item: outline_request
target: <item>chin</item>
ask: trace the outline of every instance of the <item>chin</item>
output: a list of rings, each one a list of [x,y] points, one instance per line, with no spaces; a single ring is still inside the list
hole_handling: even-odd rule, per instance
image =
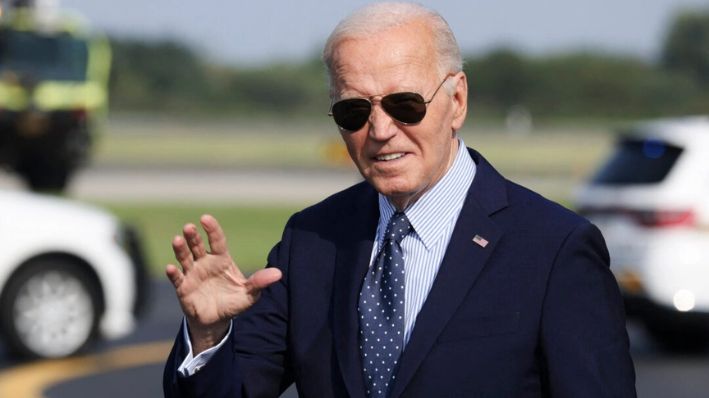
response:
[[[412,196],[415,191],[416,190],[411,188],[410,184],[403,183],[394,181],[384,181],[381,179],[368,179],[371,185],[380,193],[386,196],[391,199],[396,198],[403,198],[407,197]]]

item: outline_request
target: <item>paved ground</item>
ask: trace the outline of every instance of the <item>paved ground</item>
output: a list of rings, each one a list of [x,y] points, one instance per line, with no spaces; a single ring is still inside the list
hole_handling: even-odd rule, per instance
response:
[[[48,384],[43,389],[43,396],[49,398],[65,398],[99,396],[103,398],[149,398],[161,396],[162,363],[179,324],[180,312],[173,292],[168,283],[160,280],[153,283],[151,303],[147,317],[143,319],[138,330],[128,338],[116,342],[99,344],[80,361],[94,367],[96,373],[90,373],[77,377],[71,377]],[[663,352],[650,340],[639,325],[631,323],[629,327],[633,355],[636,365],[638,396],[642,398],[706,398],[709,394],[709,352],[682,354]],[[107,372],[100,369],[109,367],[109,354],[137,346],[141,347],[146,343],[159,343],[164,354],[147,358],[148,353],[144,354],[145,362],[134,366],[122,367]],[[23,365],[7,358],[0,346],[0,376]],[[38,373],[47,366],[46,361],[30,364]],[[283,396],[293,398],[297,396],[292,389]]]
[[[79,171],[68,188],[67,194],[74,198],[85,200],[158,202],[163,201],[179,201],[263,203],[308,203],[324,198],[361,180],[361,176],[354,168],[320,170],[314,169],[249,169],[169,167],[137,168],[126,166],[115,167],[94,167]],[[564,200],[570,197],[576,184],[574,180],[555,178],[540,178],[523,176],[510,178],[555,200]],[[0,189],[24,189],[23,183],[17,176],[0,170]]]
[[[151,201],[250,202],[267,203],[306,202],[325,197],[360,180],[358,172],[348,169],[328,171],[309,170],[305,169],[289,170],[276,169],[270,170],[213,168],[190,168],[186,167],[166,168],[98,167],[79,171],[69,186],[67,194],[72,197],[85,200],[134,201]],[[24,189],[23,183],[14,175],[0,171],[0,189]]]

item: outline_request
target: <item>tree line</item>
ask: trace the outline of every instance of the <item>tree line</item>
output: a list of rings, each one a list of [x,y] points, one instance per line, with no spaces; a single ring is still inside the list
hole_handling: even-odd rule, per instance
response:
[[[510,48],[498,48],[486,54],[466,57],[464,67],[469,79],[471,107],[475,114],[494,117],[505,115],[511,108],[524,109],[536,117],[607,118],[632,118],[709,113],[709,9],[682,12],[675,17],[662,44],[659,57],[654,60],[600,52],[578,52],[539,57],[527,55]],[[327,82],[324,67],[317,57],[300,63],[281,63],[252,68],[218,65],[207,62],[194,49],[175,41],[148,42],[113,38],[113,65],[111,83],[111,101],[113,110],[225,115],[241,117],[276,114],[297,117],[322,116],[329,106]]]

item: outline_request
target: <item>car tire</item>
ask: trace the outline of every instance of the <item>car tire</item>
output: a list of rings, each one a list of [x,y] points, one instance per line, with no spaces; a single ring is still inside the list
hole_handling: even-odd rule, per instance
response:
[[[82,350],[95,336],[100,315],[100,293],[98,285],[84,268],[76,261],[61,257],[44,257],[32,261],[24,265],[10,280],[4,289],[0,303],[0,326],[5,340],[11,352],[19,356],[33,358],[56,358],[69,356]]]

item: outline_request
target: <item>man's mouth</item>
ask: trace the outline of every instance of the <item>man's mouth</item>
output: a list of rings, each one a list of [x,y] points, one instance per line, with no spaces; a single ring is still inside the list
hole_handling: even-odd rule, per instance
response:
[[[404,153],[391,153],[389,154],[379,155],[375,157],[376,160],[381,161],[389,161],[401,158],[406,154]]]

